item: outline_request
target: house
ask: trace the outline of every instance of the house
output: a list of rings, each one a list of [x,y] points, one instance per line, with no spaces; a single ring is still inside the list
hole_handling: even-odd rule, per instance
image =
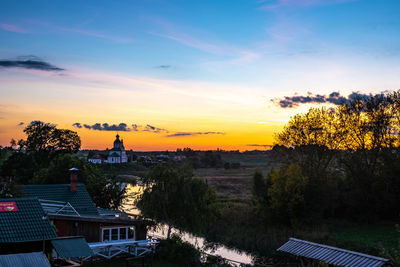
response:
[[[60,239],[57,235],[55,230],[41,204],[37,198],[8,198],[6,199],[0,199],[0,254],[5,254],[0,256],[0,266],[50,266],[45,254],[54,256],[51,258],[70,258],[89,257],[95,255],[89,247],[86,241],[83,237],[69,237]],[[76,248],[72,252],[71,248]]]
[[[45,250],[48,254],[51,250],[50,241],[57,238],[57,234],[45,213],[38,199],[32,198],[7,198],[5,199],[0,199],[0,254],[2,254],[36,252]]]
[[[97,154],[92,157],[88,158],[88,161],[94,164],[102,164],[105,160],[102,155],[98,154]]]
[[[147,226],[151,225],[152,221],[131,218],[126,214],[121,212],[117,212],[113,215],[103,209],[98,209],[94,204],[84,184],[77,183],[77,175],[74,169],[71,173],[71,184],[25,185],[21,188],[25,196],[38,198],[45,211],[47,211],[49,218],[56,228],[57,235],[61,237],[68,236],[84,236],[87,242],[97,242],[121,240],[145,240],[147,233]]]
[[[30,253],[24,253],[12,254],[0,255],[0,266],[3,267],[38,267],[36,266],[45,267],[51,267],[51,266],[46,256],[43,252],[32,252]]]
[[[117,133],[116,137],[116,139],[114,142],[113,147],[109,152],[109,154],[107,158],[107,163],[115,164],[116,163],[124,163],[128,162],[128,158],[124,146],[122,138],[120,141],[119,136]]]

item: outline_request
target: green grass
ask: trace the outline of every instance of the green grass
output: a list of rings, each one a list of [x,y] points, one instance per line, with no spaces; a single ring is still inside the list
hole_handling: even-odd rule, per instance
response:
[[[344,226],[338,227],[333,229],[330,235],[335,242],[340,246],[350,249],[357,249],[363,252],[370,253],[379,253],[382,247],[388,249],[397,248],[399,244],[400,238],[400,233],[396,231],[395,225],[394,224],[382,225],[368,225],[348,226]]]

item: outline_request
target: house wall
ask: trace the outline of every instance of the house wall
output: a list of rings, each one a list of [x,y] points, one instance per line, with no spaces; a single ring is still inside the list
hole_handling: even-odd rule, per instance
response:
[[[64,236],[84,236],[87,242],[101,242],[101,229],[106,227],[121,226],[121,224],[114,224],[94,222],[79,221],[67,220],[58,220],[54,219],[53,224],[55,225],[57,234],[59,237]],[[137,223],[139,224],[133,225],[135,228],[135,240],[142,240],[146,239],[147,231],[146,226],[141,223]],[[129,224],[125,226],[130,226]]]

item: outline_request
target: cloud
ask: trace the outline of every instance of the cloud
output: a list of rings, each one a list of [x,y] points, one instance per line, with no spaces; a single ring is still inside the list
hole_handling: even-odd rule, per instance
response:
[[[27,30],[23,29],[18,26],[10,24],[6,24],[0,23],[0,28],[6,31],[18,33],[30,33]]]
[[[15,67],[19,68],[32,69],[44,71],[63,71],[64,69],[55,66],[47,62],[46,62],[35,56],[24,56],[20,57],[16,58],[18,59],[10,60],[0,60],[0,67],[7,68],[11,68]]]
[[[301,104],[306,104],[310,103],[315,104],[321,104],[325,103],[337,105],[347,104],[354,100],[359,99],[364,99],[370,97],[370,95],[357,92],[352,93],[346,97],[339,94],[339,92],[333,92],[328,95],[324,95],[308,93],[308,95],[304,96],[298,95],[290,96],[286,96],[282,99],[272,99],[271,101],[278,105],[282,108],[291,108],[299,106]]]
[[[72,125],[72,126],[80,129],[83,128],[91,130],[104,131],[123,131],[127,132],[130,131],[139,132],[143,132],[162,133],[160,132],[168,133],[169,131],[165,129],[156,127],[148,124],[145,126],[143,126],[135,124],[131,124],[131,129],[126,123],[112,124],[104,123],[84,124],[77,122],[73,124]]]
[[[188,136],[205,135],[222,135],[226,133],[220,132],[178,132],[173,134],[167,135],[165,136],[168,137],[183,137]]]
[[[130,38],[118,36],[110,35],[94,31],[76,28],[56,27],[58,30],[69,32],[83,35],[93,37],[99,38],[115,42],[116,43],[123,43],[121,44],[130,43],[134,41]]]
[[[159,66],[155,66],[155,68],[164,69],[168,69],[172,67],[171,65],[157,65]]]
[[[168,130],[160,128],[155,127],[151,125],[147,124],[142,131],[145,131],[157,133],[164,132],[168,133]]]
[[[24,125],[24,122],[20,122],[19,121],[18,126],[20,126]]]
[[[130,131],[131,129],[124,123],[117,124],[113,124],[103,123],[104,124],[98,123],[96,123],[92,125],[84,124],[83,125],[84,128],[92,130],[105,131]],[[80,123],[74,123],[73,126],[78,128],[82,128],[80,127]]]
[[[75,123],[71,125],[73,126],[80,129],[81,127],[82,129],[82,127],[81,123]]]
[[[136,124],[132,124],[132,131],[139,131],[139,126]]]
[[[261,9],[272,10],[288,7],[309,7],[325,5],[339,4],[344,3],[358,1],[356,0],[277,0],[275,1],[271,1],[270,0],[268,4],[262,6]]]

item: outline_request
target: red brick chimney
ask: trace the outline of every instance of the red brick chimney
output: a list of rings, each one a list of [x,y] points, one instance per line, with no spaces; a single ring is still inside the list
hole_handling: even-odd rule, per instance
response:
[[[78,189],[78,175],[79,169],[75,168],[71,168],[70,170],[69,168],[70,174],[70,188],[71,192],[76,192]]]

